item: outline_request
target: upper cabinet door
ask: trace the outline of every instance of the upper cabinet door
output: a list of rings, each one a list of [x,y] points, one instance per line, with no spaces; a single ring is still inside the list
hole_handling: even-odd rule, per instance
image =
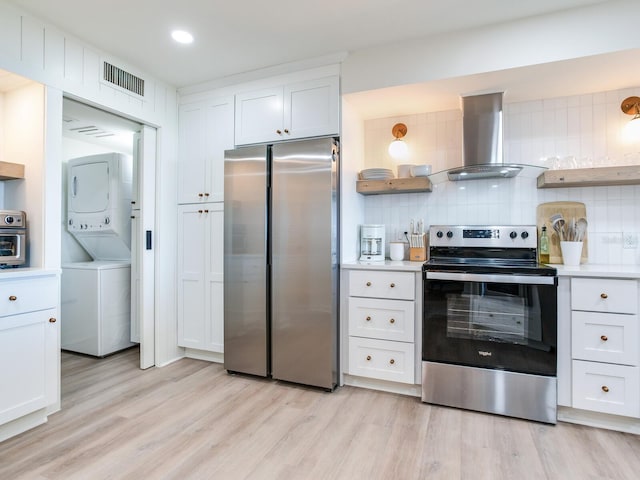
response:
[[[284,130],[290,138],[301,138],[325,135],[337,135],[339,131],[339,76],[333,76],[289,85],[285,86],[284,99]]]
[[[235,144],[239,145],[277,141],[283,139],[283,86],[266,89],[236,95],[235,109],[236,113],[235,124]]]
[[[234,144],[233,132],[234,118],[234,96],[228,96],[182,105],[180,109],[179,126],[179,164],[178,171],[179,181],[178,202],[182,204],[223,201],[224,176],[224,150],[233,148]]]

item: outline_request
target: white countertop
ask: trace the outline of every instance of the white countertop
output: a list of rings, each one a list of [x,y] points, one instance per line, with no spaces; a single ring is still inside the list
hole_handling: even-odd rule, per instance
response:
[[[558,276],[571,277],[592,277],[627,278],[640,279],[640,265],[619,265],[597,264],[583,264],[579,266],[567,266],[560,264],[551,264],[549,265],[557,269]],[[383,262],[369,262],[359,261],[345,262],[341,264],[341,268],[345,269],[362,270],[376,270],[407,271],[420,272],[424,262],[396,261],[386,260]]]
[[[636,278],[640,279],[640,265],[620,265],[598,264],[584,264],[577,266],[567,266],[560,264],[551,264],[550,266],[557,268],[558,276],[581,277],[599,277],[622,278]]]
[[[0,269],[0,280],[4,279],[26,277],[53,275],[61,274],[61,270],[57,269],[47,269],[27,267],[21,267],[17,268],[8,268]]]
[[[417,272],[421,271],[424,262],[398,261],[385,260],[384,262],[369,262],[361,261],[345,262],[341,264],[341,268],[345,269],[364,270],[378,270],[401,271],[410,271]]]

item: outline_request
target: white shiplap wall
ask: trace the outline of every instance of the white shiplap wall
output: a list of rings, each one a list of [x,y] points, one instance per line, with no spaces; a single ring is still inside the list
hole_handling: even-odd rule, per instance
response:
[[[537,190],[535,175],[521,175],[513,179],[482,180],[463,182],[446,182],[435,185],[432,193],[365,196],[364,223],[384,223],[387,227],[387,240],[399,239],[407,228],[410,219],[424,218],[426,224],[535,224],[538,203],[564,200],[585,202],[589,224],[589,262],[594,263],[640,263],[640,249],[622,249],[623,232],[640,238],[640,186],[588,187]],[[510,162],[541,165],[564,162],[563,158],[573,156],[578,165],[640,163],[640,141],[626,142],[621,135],[623,125],[631,119],[620,111],[620,102],[629,95],[640,95],[640,88],[630,89],[504,105],[504,139],[505,159]],[[451,111],[365,121],[365,147],[366,167],[383,166],[396,168],[386,153],[392,125],[400,120],[408,125],[407,141],[412,155],[406,162],[433,164],[434,172],[461,164],[461,112]],[[548,157],[559,157],[559,162],[551,161]]]
[[[62,106],[61,95],[66,95],[98,107],[158,128],[155,205],[156,209],[154,244],[156,264],[155,276],[156,280],[156,365],[165,364],[183,355],[177,345],[175,269],[177,244],[176,227],[177,220],[176,193],[177,94],[176,89],[153,78],[122,59],[118,59],[30,15],[3,0],[0,0],[0,69],[20,75],[45,85],[47,98],[52,95],[61,96],[56,104]],[[145,94],[144,99],[101,81],[101,65],[104,60],[145,79]],[[45,247],[43,251],[51,253],[45,261],[46,266],[55,267],[60,265],[60,210],[47,207],[42,229],[46,238],[58,238],[56,248]],[[62,108],[47,112],[45,137],[52,133],[61,137],[61,128],[48,128],[62,123]],[[48,159],[48,164],[58,162],[62,154],[62,142],[45,138],[45,155]],[[45,171],[45,198],[60,198],[60,174],[50,176]],[[60,118],[49,118],[53,114]]]

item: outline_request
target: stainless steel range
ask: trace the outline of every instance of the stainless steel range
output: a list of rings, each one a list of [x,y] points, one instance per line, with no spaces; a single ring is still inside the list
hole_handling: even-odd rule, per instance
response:
[[[549,423],[556,423],[557,387],[556,383],[557,335],[557,270],[537,263],[537,231],[535,226],[431,226],[430,231],[430,259],[423,266],[424,291],[422,373],[422,400],[426,402],[529,419]]]

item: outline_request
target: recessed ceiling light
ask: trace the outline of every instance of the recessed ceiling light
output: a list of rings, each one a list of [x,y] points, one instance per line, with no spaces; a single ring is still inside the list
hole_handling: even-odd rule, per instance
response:
[[[176,41],[183,44],[188,44],[192,43],[194,39],[192,34],[186,31],[180,30],[174,30],[171,34],[172,38]]]

